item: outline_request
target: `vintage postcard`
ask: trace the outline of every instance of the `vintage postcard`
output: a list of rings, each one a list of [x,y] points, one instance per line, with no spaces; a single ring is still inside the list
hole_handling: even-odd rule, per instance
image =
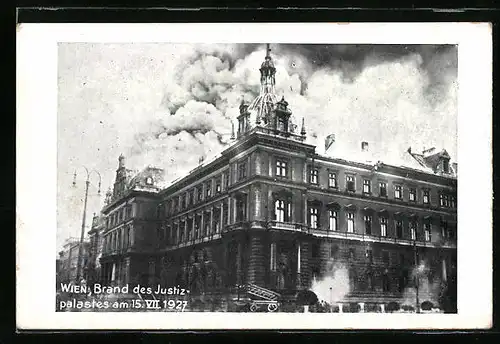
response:
[[[20,329],[451,329],[491,327],[492,301],[491,31],[488,23],[366,24],[288,24],[21,25],[18,31],[17,322]]]

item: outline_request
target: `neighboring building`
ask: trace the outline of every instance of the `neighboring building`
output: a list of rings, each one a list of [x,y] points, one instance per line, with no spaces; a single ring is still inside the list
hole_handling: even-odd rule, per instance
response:
[[[160,189],[158,185],[163,182],[163,170],[152,167],[148,167],[134,176],[131,170],[126,169],[124,156],[119,156],[119,167],[116,172],[116,180],[112,193],[108,193],[105,206],[101,212],[105,219],[105,228],[102,235],[103,243],[102,254],[100,258],[100,280],[104,283],[108,284],[141,283],[146,285],[149,281],[147,264],[152,253],[154,253],[155,245],[156,212],[158,201],[157,195]]]
[[[78,259],[80,243],[80,239],[76,238],[68,238],[65,243],[61,252],[59,253],[60,257],[59,277],[60,281],[64,283],[71,282],[76,282],[77,270]],[[84,267],[87,265],[88,256],[89,252],[89,241],[84,241],[82,245],[82,276],[85,280],[87,277],[84,272],[85,271]]]
[[[103,239],[103,235],[106,228],[105,218],[102,214],[100,215],[94,215],[91,229],[88,233],[89,237],[89,255],[85,272],[87,276],[87,283],[90,284],[97,283],[101,283],[101,268],[100,259],[102,255],[104,241]]]
[[[237,138],[218,158],[193,170],[189,174],[163,189],[156,187],[155,178],[151,173],[159,170],[147,170],[136,179],[142,186],[135,188],[131,185],[121,156],[112,199],[102,212],[106,217],[105,246],[102,259],[105,280],[126,283],[181,285],[191,290],[192,295],[216,293],[232,294],[236,285],[252,283],[287,295],[310,288],[313,282],[329,274],[337,262],[349,271],[350,290],[343,302],[367,303],[385,305],[393,301],[404,304],[416,285],[411,273],[422,263],[424,267],[418,277],[425,287],[420,289],[420,302],[427,301],[438,304],[439,288],[451,280],[456,281],[456,203],[456,164],[452,164],[446,151],[425,150],[420,154],[408,150],[404,155],[408,166],[398,166],[371,160],[368,142],[362,142],[359,152],[349,157],[336,156],[334,134],[326,137],[324,151],[319,153],[316,146],[306,143],[306,127],[303,119],[299,131],[285,98],[278,101],[274,93],[275,70],[269,50],[261,67],[261,93],[250,105],[241,104]]]
[[[61,250],[58,254],[58,258],[56,258],[56,286],[59,286],[61,281],[62,281],[62,275],[63,271],[62,266],[63,261],[62,260],[63,253]]]

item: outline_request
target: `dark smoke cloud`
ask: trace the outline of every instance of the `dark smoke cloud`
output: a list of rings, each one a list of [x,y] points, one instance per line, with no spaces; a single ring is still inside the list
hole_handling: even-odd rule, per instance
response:
[[[418,55],[423,59],[420,67],[422,71],[428,74],[430,81],[426,94],[433,98],[436,92],[442,92],[449,78],[456,78],[458,57],[456,45],[375,45],[357,44],[341,45],[307,44],[298,45],[286,44],[280,44],[274,49],[281,54],[299,54],[305,57],[311,64],[314,70],[323,69],[332,69],[340,72],[345,82],[354,82],[356,78],[364,69],[381,64],[396,62],[412,55]]]
[[[404,113],[428,111],[430,116],[435,116],[454,105],[446,103],[439,107],[448,94],[450,85],[456,81],[457,57],[456,45],[367,45],[271,44],[271,52],[277,68],[276,82],[278,96],[285,95],[293,107],[294,114],[305,116],[310,138],[320,140],[332,126],[340,126],[347,121],[363,121],[363,112],[368,111],[371,105],[379,108],[371,117],[371,121],[389,121],[384,116],[385,106],[400,96]],[[207,45],[193,45],[190,52],[177,62],[168,78],[158,114],[148,118],[149,124],[134,134],[134,146],[130,150],[132,158],[137,157],[136,161],[151,164],[151,159],[158,160],[170,150],[180,151],[178,137],[182,137],[182,147],[190,146],[191,152],[202,157],[227,145],[231,131],[231,122],[236,120],[240,101],[250,102],[257,96],[260,88],[259,67],[265,56],[266,44],[229,44]],[[393,122],[406,123],[404,114],[393,116]],[[397,127],[386,122],[386,131],[397,133]],[[337,111],[343,111],[338,118],[332,117]],[[371,131],[370,136],[379,135]],[[331,116],[323,115],[332,112]]]

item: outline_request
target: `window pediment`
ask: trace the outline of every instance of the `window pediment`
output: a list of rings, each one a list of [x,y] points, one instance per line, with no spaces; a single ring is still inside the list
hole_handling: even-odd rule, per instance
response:
[[[347,210],[354,211],[358,210],[357,209],[357,207],[353,204],[349,204],[343,207]]]
[[[318,200],[314,199],[312,200],[308,200],[308,205],[313,206],[321,206],[322,204],[322,202]]]
[[[291,191],[284,189],[283,189],[273,192],[273,195],[274,199],[281,199],[279,198],[286,199],[290,199],[293,197],[293,193]]]
[[[327,208],[331,210],[340,210],[341,208],[340,204],[336,202],[331,202],[327,204]]]

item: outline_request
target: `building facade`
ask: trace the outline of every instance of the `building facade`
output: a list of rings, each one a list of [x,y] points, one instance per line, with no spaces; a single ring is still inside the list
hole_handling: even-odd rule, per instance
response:
[[[65,243],[62,250],[59,253],[59,270],[57,274],[57,280],[62,283],[76,282],[77,271],[79,250],[80,244],[80,239],[76,238],[68,238]],[[82,267],[86,266],[88,261],[90,244],[86,239],[81,245],[82,249]],[[85,280],[87,277],[83,268],[82,272],[82,276]]]
[[[332,134],[325,139],[325,153],[319,153],[317,147],[308,143],[304,118],[298,126],[285,99],[278,100],[274,91],[275,69],[269,50],[261,67],[261,93],[251,104],[241,104],[236,139],[214,160],[198,167],[166,188],[156,187],[154,173],[148,171],[134,177],[140,187],[131,186],[121,156],[112,199],[102,211],[105,218],[104,247],[101,262],[106,282],[181,285],[190,290],[192,295],[205,295],[213,293],[233,293],[236,285],[253,284],[277,291],[283,295],[293,295],[299,290],[310,289],[314,283],[331,274],[340,267],[347,270],[349,289],[344,298],[335,302],[386,305],[391,302],[408,303],[419,294],[419,302],[427,301],[435,305],[441,304],[442,289],[456,282],[456,256],[457,224],[456,205],[457,165],[452,163],[446,151],[426,150],[420,153],[409,150],[404,155],[414,163],[413,167],[397,166],[363,158],[369,155],[368,142],[360,142],[360,160],[335,157],[335,138]]]
[[[89,239],[89,256],[87,262],[87,264],[84,269],[87,277],[87,284],[102,283],[101,278],[101,266],[100,259],[102,254],[104,243],[103,237],[105,229],[106,229],[105,218],[102,214],[98,215],[94,214],[91,229],[88,233]]]
[[[100,282],[107,284],[115,284],[119,285],[133,282],[145,285],[150,282],[150,274],[148,274],[148,265],[149,257],[155,253],[155,249],[158,196],[159,189],[158,184],[162,182],[163,173],[161,169],[149,167],[137,174],[125,167],[125,158],[120,155],[113,191],[108,192],[102,214],[103,227],[102,232],[102,252],[99,258],[100,270]]]

